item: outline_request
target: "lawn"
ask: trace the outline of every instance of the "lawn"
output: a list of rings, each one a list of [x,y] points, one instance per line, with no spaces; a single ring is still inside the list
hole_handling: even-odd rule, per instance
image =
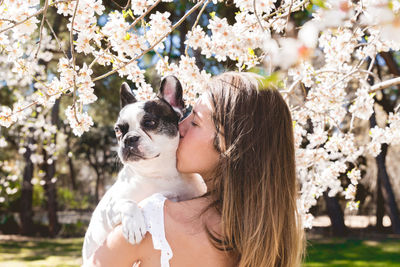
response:
[[[369,266],[378,267],[380,266],[385,267],[400,267],[400,239],[388,239],[377,241],[371,240],[349,239],[328,239],[324,240],[314,240],[308,243],[306,262],[305,267],[319,267],[326,266],[330,267],[361,266],[365,267]]]
[[[369,266],[380,266],[391,267],[396,266],[400,267],[400,239],[388,239],[377,241],[369,240],[347,239],[325,239],[309,241],[306,260],[305,267],[310,267]],[[80,256],[83,238],[57,239],[32,239],[20,238],[8,240],[2,238],[0,241],[0,267],[4,267],[56,266],[80,266],[81,262]]]
[[[43,266],[65,267],[80,266],[81,264],[81,249],[83,241],[83,238],[53,239],[40,239],[14,238],[11,240],[4,240],[3,237],[0,241],[0,267],[20,267]]]

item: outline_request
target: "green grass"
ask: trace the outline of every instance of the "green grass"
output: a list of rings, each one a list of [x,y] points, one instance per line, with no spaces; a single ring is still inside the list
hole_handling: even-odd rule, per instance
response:
[[[395,267],[393,266],[400,267],[400,239],[389,239],[377,241],[367,240],[345,239],[328,239],[319,241],[315,240],[308,243],[307,251],[306,264],[303,266],[310,267],[339,267],[352,266]]]
[[[46,266],[69,267],[81,265],[81,251],[83,240],[82,238],[70,238],[66,239],[33,239],[29,241],[0,240],[0,267],[17,267]]]
[[[306,262],[303,267],[341,267],[349,266],[400,267],[400,239],[387,239],[378,241],[349,239],[326,239],[322,240],[314,240],[308,242]],[[83,238],[70,238],[68,239],[31,239],[23,241],[9,240],[0,240],[0,267],[4,267],[56,266],[80,266],[81,262],[81,250]]]

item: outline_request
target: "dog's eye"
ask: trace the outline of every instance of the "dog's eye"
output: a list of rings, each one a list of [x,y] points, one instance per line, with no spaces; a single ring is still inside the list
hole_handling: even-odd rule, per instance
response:
[[[122,136],[122,132],[120,128],[118,127],[120,126],[117,126],[114,128],[116,136],[118,139]]]
[[[145,127],[154,127],[156,125],[156,121],[154,120],[148,119],[143,122],[143,123]]]

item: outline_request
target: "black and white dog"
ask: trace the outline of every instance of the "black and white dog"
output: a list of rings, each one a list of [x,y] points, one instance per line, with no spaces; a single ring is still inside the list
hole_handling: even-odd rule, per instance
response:
[[[193,198],[204,192],[204,184],[199,177],[190,177],[180,174],[176,168],[176,151],[179,141],[178,121],[182,115],[184,104],[182,97],[182,87],[177,78],[170,76],[162,81],[157,100],[137,101],[126,83],[122,84],[120,92],[121,109],[115,128],[119,146],[118,155],[124,165],[118,176],[117,180],[103,197],[94,211],[85,236],[82,252],[83,266],[95,252],[104,242],[107,236],[116,225],[122,222],[123,234],[128,241],[134,244],[140,242],[146,231],[143,216],[136,203],[157,192],[162,193],[169,199],[182,200]]]

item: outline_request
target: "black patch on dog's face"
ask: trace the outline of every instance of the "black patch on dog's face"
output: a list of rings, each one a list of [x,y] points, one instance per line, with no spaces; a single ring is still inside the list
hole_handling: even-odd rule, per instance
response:
[[[147,101],[144,106],[145,115],[143,117],[140,123],[141,127],[144,131],[151,131],[162,134],[165,134],[172,137],[178,135],[178,126],[179,116],[170,105],[165,100],[160,98],[156,100]]]
[[[129,124],[125,122],[117,122],[117,123],[114,128],[114,130],[116,134],[118,140],[119,140],[128,132],[129,128]]]

